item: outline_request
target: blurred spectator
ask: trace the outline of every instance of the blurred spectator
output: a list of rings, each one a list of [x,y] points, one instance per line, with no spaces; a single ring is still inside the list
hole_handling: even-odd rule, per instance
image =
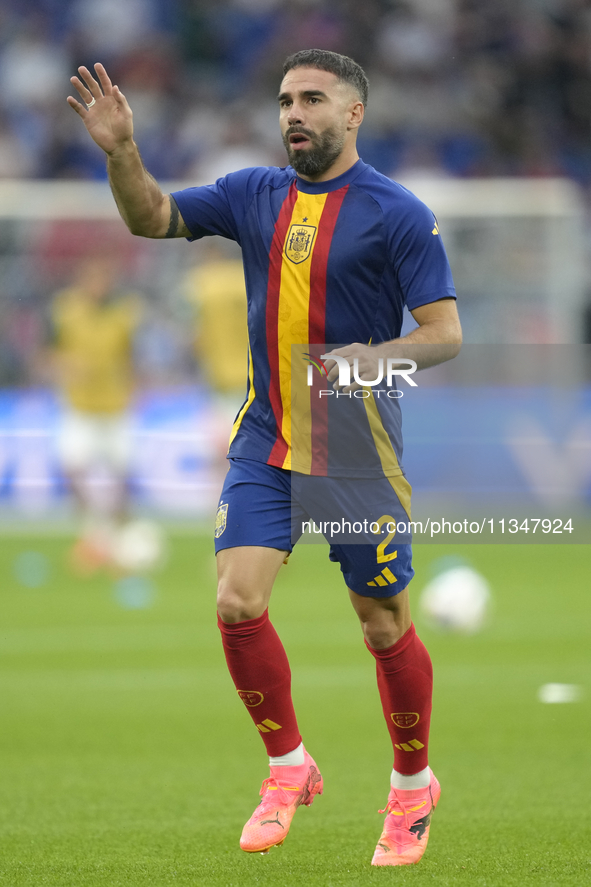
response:
[[[36,27],[27,28],[4,48],[0,69],[0,81],[2,85],[3,102],[11,110],[39,108],[63,95],[64,79],[70,76],[70,58],[64,47],[54,44],[42,33],[35,33]]]
[[[274,165],[277,158],[269,146],[261,144],[244,110],[237,109],[232,121],[226,121],[224,129],[219,133],[218,141],[207,150],[205,150],[193,169],[189,170],[189,178],[212,183],[226,174],[250,167]]]
[[[107,62],[121,56],[143,45],[148,37],[157,30],[157,11],[160,4],[154,0],[74,0],[71,9],[71,26],[85,52]]]
[[[17,28],[13,38],[4,45],[0,54],[0,143],[5,146],[5,158],[8,162],[7,174],[11,176],[20,175],[49,175],[50,171],[47,165],[47,153],[54,137],[55,120],[63,100],[64,79],[69,78],[72,64],[69,53],[65,47],[49,39],[44,27],[45,23],[42,17],[32,15]]]

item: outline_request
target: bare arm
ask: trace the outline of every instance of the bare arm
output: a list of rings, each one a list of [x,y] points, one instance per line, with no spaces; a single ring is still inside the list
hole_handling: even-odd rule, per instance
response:
[[[334,353],[346,358],[352,367],[353,359],[358,358],[359,375],[361,379],[376,378],[379,358],[408,358],[415,361],[418,369],[423,369],[452,359],[459,353],[462,341],[462,333],[455,300],[450,298],[445,298],[414,309],[411,313],[419,326],[405,336],[374,346],[355,343],[340,349],[335,349]],[[338,387],[338,367],[335,361],[327,376],[329,382],[336,383],[333,387]],[[360,387],[353,381],[344,391],[354,390]]]
[[[459,353],[462,342],[462,332],[455,299],[445,298],[419,307],[411,311],[413,317],[419,325],[407,335],[375,347],[379,356],[388,357],[394,356],[409,357],[415,360],[419,369],[427,368],[454,358]]]
[[[107,170],[112,191],[121,216],[132,233],[150,238],[183,237],[190,236],[190,232],[185,224],[173,199],[168,195],[164,195],[156,181],[145,169],[138,149],[133,139],[133,116],[130,106],[118,86],[112,84],[103,65],[98,63],[94,66],[98,82],[86,67],[79,67],[80,78],[75,76],[70,79],[88,108],[71,96],[66,101],[78,113],[92,138],[107,154]]]

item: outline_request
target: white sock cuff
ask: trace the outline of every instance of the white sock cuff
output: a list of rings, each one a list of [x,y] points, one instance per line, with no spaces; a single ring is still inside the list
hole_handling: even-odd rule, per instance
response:
[[[409,775],[401,774],[393,769],[391,776],[391,784],[393,788],[400,790],[413,790],[428,787],[430,783],[431,773],[429,766],[415,774]]]
[[[276,757],[269,757],[269,763],[271,767],[284,766],[300,766],[304,764],[304,748],[303,743],[300,743],[297,748],[284,755]]]

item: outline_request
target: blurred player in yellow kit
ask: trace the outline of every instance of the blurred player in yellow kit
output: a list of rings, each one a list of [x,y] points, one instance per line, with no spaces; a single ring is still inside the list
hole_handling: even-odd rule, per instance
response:
[[[130,406],[134,391],[133,344],[140,317],[140,301],[138,295],[119,291],[117,283],[117,263],[109,257],[101,256],[82,260],[71,286],[56,294],[51,313],[53,364],[63,400],[64,412],[58,439],[58,450],[63,470],[68,480],[80,519],[79,538],[72,552],[74,566],[85,573],[109,562],[117,527],[126,520],[128,513],[128,478],[132,447]],[[108,508],[98,508],[89,485],[90,474],[99,466],[108,469],[112,490]]]
[[[200,261],[187,272],[184,282],[184,294],[194,310],[196,323],[195,355],[209,389],[214,396],[214,409],[209,426],[216,454],[215,471],[221,484],[227,471],[227,427],[234,421],[245,399],[245,380],[248,364],[247,301],[243,266],[240,255],[234,251],[233,246],[211,240],[200,249]]]
[[[185,295],[196,309],[198,330],[196,340],[196,353],[209,386],[236,413],[244,401],[245,389],[245,376],[248,364],[247,303],[243,265],[239,254],[229,253],[227,245],[211,241],[206,244],[202,261],[188,272],[185,282]]]

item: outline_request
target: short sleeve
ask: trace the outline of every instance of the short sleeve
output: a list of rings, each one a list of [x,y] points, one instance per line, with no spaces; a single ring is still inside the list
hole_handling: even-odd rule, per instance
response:
[[[405,303],[410,310],[443,298],[457,298],[448,259],[442,241],[436,219],[431,210],[415,197],[408,192],[410,200],[406,210],[391,227],[390,252],[399,284]]]
[[[171,194],[177,204],[183,220],[193,235],[191,241],[210,235],[219,235],[240,243],[240,232],[245,215],[251,200],[266,172],[267,168],[252,168],[233,173],[219,179],[212,185],[188,188]]]

